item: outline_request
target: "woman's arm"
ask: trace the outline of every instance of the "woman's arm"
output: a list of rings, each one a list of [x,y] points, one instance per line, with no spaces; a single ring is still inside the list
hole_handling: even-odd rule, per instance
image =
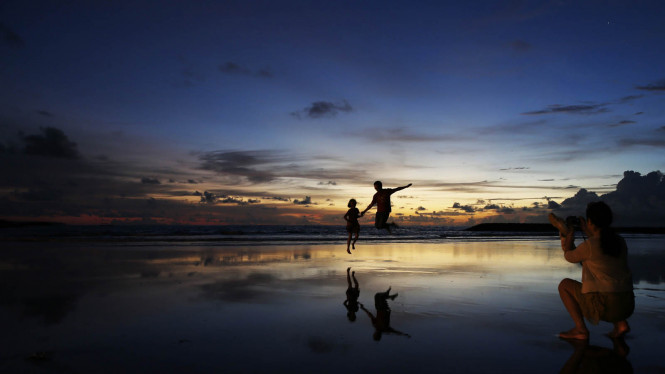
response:
[[[587,241],[585,241],[576,248],[573,243],[571,248],[570,246],[568,250],[564,249],[564,258],[569,262],[573,263],[577,263],[582,262],[590,257],[590,243]],[[574,239],[570,241],[573,242]]]

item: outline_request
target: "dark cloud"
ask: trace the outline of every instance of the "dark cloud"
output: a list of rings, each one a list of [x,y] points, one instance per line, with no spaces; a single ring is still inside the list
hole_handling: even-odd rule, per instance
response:
[[[562,206],[560,204],[552,200],[549,200],[547,206],[548,209],[558,209]]]
[[[356,180],[365,176],[367,172],[356,166],[347,169],[339,168],[331,168],[311,167],[316,160],[332,161],[339,161],[328,157],[311,156],[306,158],[281,151],[267,150],[239,151],[230,151],[223,150],[196,154],[201,161],[200,169],[214,171],[223,176],[227,177],[226,184],[240,184],[247,182],[256,184],[272,182],[278,178],[295,178],[315,180]]]
[[[146,177],[142,177],[144,178],[141,178],[141,183],[144,184],[161,184],[161,183],[158,179]]]
[[[214,171],[218,173],[232,176],[243,177],[253,183],[265,183],[274,180],[276,177],[270,166],[282,161],[282,153],[271,151],[220,151],[210,152],[199,155],[199,158],[202,162],[201,169]]]
[[[301,118],[304,116],[306,117],[318,119],[319,118],[330,118],[335,117],[338,113],[343,112],[347,113],[352,111],[353,109],[349,103],[345,100],[341,101],[343,102],[337,103],[322,101],[314,102],[309,106],[299,111],[291,113],[294,117]]]
[[[245,67],[233,62],[226,62],[218,67],[219,71],[220,71],[227,74],[251,74],[251,70],[246,67]]]
[[[260,77],[265,78],[272,78],[274,73],[268,68],[262,68],[256,71],[255,71],[243,65],[233,62],[226,62],[218,67],[219,71],[225,74],[236,75],[243,75]]]
[[[469,205],[461,205],[460,203],[456,202],[455,202],[451,208],[463,210],[464,212],[471,213],[475,212],[476,210],[473,206]]]
[[[263,69],[259,69],[255,74],[256,76],[266,78],[272,78],[273,76],[273,74],[271,70],[267,68],[261,68]]]
[[[295,199],[293,202],[294,204],[303,205],[309,205],[313,204],[310,196],[307,196],[302,200]]]
[[[424,208],[426,207],[420,206],[416,208],[416,211],[425,211],[428,209]]]
[[[200,202],[201,203],[210,204],[214,204],[218,202],[219,199],[223,199],[228,197],[225,195],[218,195],[212,192],[206,191],[205,190],[202,194],[198,191],[196,191],[193,195],[201,197]]]
[[[76,159],[80,158],[76,143],[70,141],[63,131],[52,127],[41,128],[42,134],[22,136],[22,140],[25,144],[23,150],[26,154],[68,159]]]
[[[590,104],[568,105],[560,105],[558,104],[550,105],[545,109],[538,110],[521,113],[524,115],[533,115],[556,114],[562,113],[567,114],[582,114],[587,115],[605,113],[610,111],[605,107],[609,104],[605,103],[601,103],[597,104]]]
[[[36,113],[42,116],[47,117],[54,117],[53,113],[49,112],[45,110],[37,110]]]
[[[617,123],[613,124],[610,124],[609,127],[618,127],[633,124],[637,123],[636,121],[628,120],[623,120]]]
[[[333,181],[330,181],[326,182],[319,182],[318,185],[337,185],[337,183]]]
[[[217,201],[220,203],[225,204],[229,204],[246,205],[249,203],[241,199],[236,197],[230,197],[230,196],[219,200]]]
[[[623,147],[642,146],[656,147],[659,148],[665,147],[665,139],[661,138],[633,138],[629,139],[621,139],[618,144]]]
[[[501,171],[519,170],[528,170],[531,168],[527,167],[512,167],[508,168],[504,168],[498,169]]]
[[[206,204],[234,204],[238,205],[243,206],[251,204],[256,204],[261,202],[261,200],[255,199],[249,199],[246,201],[241,198],[242,197],[223,195],[225,194],[219,195],[213,192],[205,191],[202,193],[197,191],[192,194],[201,198],[199,203]]]
[[[615,218],[615,226],[662,226],[665,221],[665,179],[661,171],[653,171],[644,176],[638,172],[626,171],[617,185],[616,190],[600,196],[581,188],[574,197],[564,200],[556,211],[563,215],[574,215],[583,216],[589,202],[601,200],[606,202],[613,210]]]
[[[656,82],[645,85],[635,87],[636,89],[650,91],[665,91],[665,79]]]
[[[16,191],[12,194],[15,198],[21,201],[40,202],[58,201],[64,196],[63,191],[59,189],[49,188],[31,188],[26,191]]]
[[[533,46],[529,43],[523,40],[516,40],[510,43],[510,47],[515,51],[520,52],[527,52],[531,50]]]
[[[644,97],[646,95],[628,95],[630,96],[626,96],[619,99],[619,103],[625,103],[633,101]],[[638,114],[640,113],[635,113]]]
[[[25,43],[23,39],[16,33],[8,27],[2,23],[0,23],[0,38],[4,44],[10,47],[15,48],[20,48],[24,47]]]
[[[289,202],[290,200],[289,198],[279,197],[263,197],[263,199],[268,200],[274,200],[278,201]]]

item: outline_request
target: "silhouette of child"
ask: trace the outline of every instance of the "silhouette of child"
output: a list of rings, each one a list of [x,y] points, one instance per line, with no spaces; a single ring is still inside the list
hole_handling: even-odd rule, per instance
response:
[[[355,199],[350,199],[348,203],[348,207],[350,208],[344,216],[344,218],[347,222],[346,229],[348,233],[347,246],[347,253],[351,254],[350,249],[350,244],[355,251],[355,243],[358,239],[360,227],[358,220],[360,213],[356,206],[357,203]],[[351,240],[354,233],[355,237],[352,244],[351,244]]]
[[[355,277],[355,271],[349,273],[351,268],[350,266],[347,270],[347,279],[348,287],[346,291],[346,299],[343,304],[347,309],[347,316],[350,322],[354,322],[356,319],[356,313],[359,309],[358,299],[359,297],[359,286],[358,282]],[[355,286],[352,285],[351,279],[353,279]]]

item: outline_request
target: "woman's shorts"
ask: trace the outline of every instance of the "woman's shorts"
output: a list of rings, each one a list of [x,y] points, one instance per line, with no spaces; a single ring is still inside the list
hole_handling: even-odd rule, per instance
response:
[[[575,287],[575,298],[580,306],[584,317],[591,323],[595,325],[600,320],[613,323],[625,320],[632,315],[635,307],[633,291],[612,293],[599,292],[581,293],[581,282],[578,287]]]
[[[358,224],[347,224],[346,229],[348,233],[359,233],[360,227],[360,225]]]

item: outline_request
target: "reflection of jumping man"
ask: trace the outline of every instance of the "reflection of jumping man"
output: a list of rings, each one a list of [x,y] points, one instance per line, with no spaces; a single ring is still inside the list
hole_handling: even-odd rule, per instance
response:
[[[376,203],[377,209],[375,220],[375,227],[378,229],[386,229],[390,232],[390,227],[391,225],[395,226],[395,223],[387,224],[388,219],[391,211],[391,207],[390,196],[394,193],[409,187],[413,184],[410,184],[392,189],[383,189],[381,180],[374,182],[374,187],[377,192],[374,194],[373,199],[367,207],[360,215],[361,217]]]
[[[359,286],[358,282],[355,277],[355,270],[350,275],[350,266],[347,270],[347,279],[348,287],[346,291],[346,299],[343,304],[347,309],[347,315],[348,319],[352,322],[356,320],[356,313],[359,309],[358,299],[359,297]],[[351,279],[353,279],[355,286],[352,285]]]
[[[379,341],[381,338],[383,333],[400,335],[410,337],[410,335],[394,329],[390,325],[391,310],[386,299],[390,298],[393,301],[399,294],[389,295],[391,288],[389,287],[388,291],[375,294],[375,299],[376,317],[361,304],[360,305],[363,311],[365,311],[370,318],[375,329],[373,336],[374,340]]]

